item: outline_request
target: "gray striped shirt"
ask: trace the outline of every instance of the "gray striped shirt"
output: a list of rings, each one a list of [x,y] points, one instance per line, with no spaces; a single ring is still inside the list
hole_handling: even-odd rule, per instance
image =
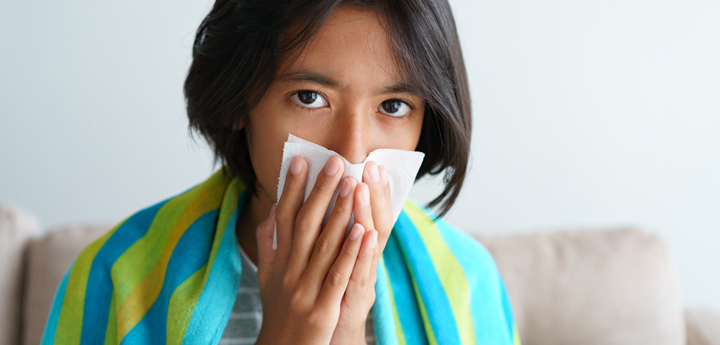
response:
[[[236,299],[229,319],[219,343],[221,345],[237,345],[254,344],[258,336],[262,322],[262,307],[257,276],[257,268],[249,258],[242,248],[239,246],[242,259],[242,268],[241,277]],[[368,345],[375,345],[375,339],[372,320],[372,313],[369,312],[366,323],[366,341]]]

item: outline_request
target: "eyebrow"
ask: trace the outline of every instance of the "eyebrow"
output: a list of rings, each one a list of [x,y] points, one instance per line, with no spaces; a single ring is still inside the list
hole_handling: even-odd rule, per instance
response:
[[[314,82],[329,87],[346,91],[348,91],[350,87],[335,80],[327,76],[317,73],[304,70],[297,71],[280,75],[277,79],[280,80],[290,82]],[[374,96],[391,93],[409,93],[417,95],[416,88],[407,83],[401,82],[388,86],[384,87],[376,91],[373,95]]]

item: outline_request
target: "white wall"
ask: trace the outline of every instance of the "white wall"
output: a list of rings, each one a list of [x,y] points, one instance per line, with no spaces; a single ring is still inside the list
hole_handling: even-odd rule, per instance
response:
[[[469,74],[474,108],[474,136],[472,168],[458,203],[447,218],[461,229],[494,233],[632,225],[656,232],[667,242],[676,263],[686,305],[720,308],[720,179],[720,20],[720,4],[716,1],[500,1],[452,0]],[[190,62],[190,49],[196,27],[213,2],[132,1],[117,3],[85,1],[0,2],[0,200],[33,211],[46,228],[79,221],[118,221],[136,210],[180,192],[207,177],[212,170],[210,154],[206,148],[189,140],[181,87]],[[436,180],[417,185],[412,195],[426,202],[438,189]]]

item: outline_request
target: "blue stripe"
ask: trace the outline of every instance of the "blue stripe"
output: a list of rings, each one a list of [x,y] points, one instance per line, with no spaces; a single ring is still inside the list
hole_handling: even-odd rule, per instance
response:
[[[502,304],[506,322],[508,333],[510,334],[509,339],[510,337],[510,343],[514,345],[515,339],[514,340],[515,334],[515,323],[511,306],[510,301],[505,288],[504,284],[501,279],[500,286],[502,298]]]
[[[394,231],[398,235],[397,239],[405,258],[411,258],[407,261],[411,275],[417,286],[435,336],[439,343],[443,345],[461,344],[458,330],[450,303],[427,249],[417,229],[405,212],[401,212]]]
[[[195,221],[183,234],[175,247],[168,263],[161,291],[154,303],[140,321],[122,340],[122,344],[165,344],[167,333],[167,318],[170,299],[176,288],[206,264],[212,245],[212,235],[218,211],[213,210],[206,213]]]
[[[372,307],[373,319],[373,326],[377,345],[398,345],[398,339],[389,291],[387,287],[388,282],[386,276],[386,269],[384,256],[385,250],[382,255],[377,266],[377,278],[375,286],[376,298]]]
[[[512,344],[513,325],[512,312],[508,314],[509,304],[505,292],[503,284],[495,263],[491,255],[477,240],[466,234],[451,227],[442,220],[438,220],[436,224],[447,245],[452,251],[465,273],[470,289],[470,295],[471,311],[476,338],[478,344]],[[508,302],[505,306],[503,302]]]
[[[145,235],[157,212],[167,201],[166,200],[140,211],[125,221],[104,244],[95,256],[88,277],[84,306],[81,338],[80,345],[100,344],[104,342],[113,290],[111,271],[113,265],[116,261],[128,248]]]
[[[192,315],[183,340],[183,344],[218,344],[228,320],[237,295],[242,268],[239,247],[235,233],[235,226],[238,217],[248,193],[244,190],[239,196],[238,204],[227,224],[207,280]]]
[[[41,343],[41,345],[49,345],[53,344],[60,314],[64,300],[64,298],[70,273],[74,266],[74,260],[70,267],[66,272],[59,286],[54,299]]]
[[[393,235],[394,231],[388,239],[386,246],[383,253],[386,261],[386,265],[389,275],[394,299],[396,307],[399,312],[399,318],[407,344],[427,344],[428,340],[424,330],[422,318],[410,274],[404,258],[401,253],[397,238]]]

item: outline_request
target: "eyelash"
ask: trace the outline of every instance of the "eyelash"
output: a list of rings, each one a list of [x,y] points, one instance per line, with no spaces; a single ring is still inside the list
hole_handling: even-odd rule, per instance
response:
[[[299,104],[290,98],[292,96],[300,92],[313,92],[318,94],[322,97],[327,101],[327,97],[322,93],[318,90],[308,89],[303,89],[299,90],[296,90],[290,93],[288,97],[291,103],[300,108],[304,111],[311,113],[317,111],[322,108],[311,108],[305,107]],[[410,109],[410,112],[414,112],[415,108],[411,103],[401,98],[391,98],[382,102],[393,101],[399,101],[407,104]],[[400,117],[396,117],[388,115],[387,116],[397,121],[404,121],[409,117],[409,113],[408,115]]]

